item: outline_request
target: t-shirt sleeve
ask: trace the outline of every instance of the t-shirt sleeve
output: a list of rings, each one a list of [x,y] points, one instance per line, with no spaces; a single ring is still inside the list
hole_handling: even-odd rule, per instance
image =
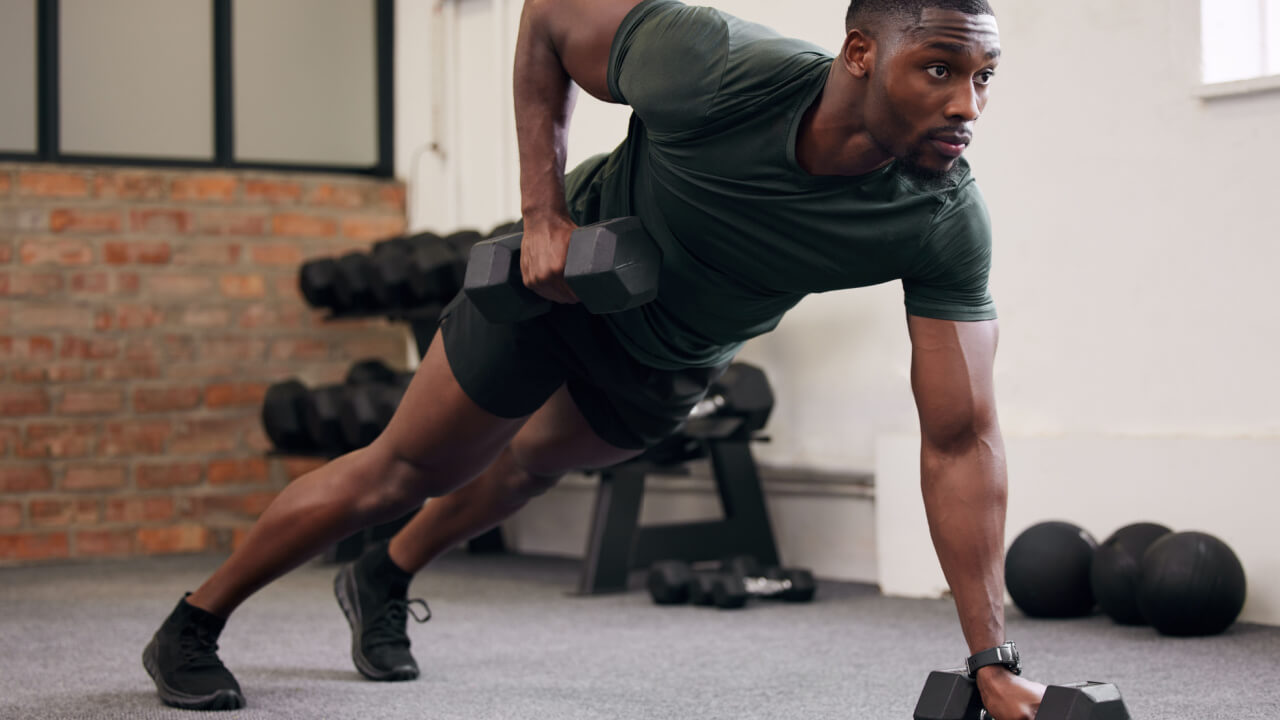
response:
[[[615,100],[630,105],[651,133],[675,136],[692,133],[767,98],[773,88],[803,74],[815,62],[830,61],[824,50],[805,42],[784,38],[765,26],[747,22],[708,7],[689,6],[675,0],[647,0],[634,7],[621,24],[612,44],[608,73],[609,90]]]
[[[973,182],[969,182],[946,201],[935,215],[923,243],[915,265],[903,281],[906,309],[910,315],[946,320],[971,322],[996,319],[997,313],[988,286],[992,255],[992,237],[990,221],[982,196]]]

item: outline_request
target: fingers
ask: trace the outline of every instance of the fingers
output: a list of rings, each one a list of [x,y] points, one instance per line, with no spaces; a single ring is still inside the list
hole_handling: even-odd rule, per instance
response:
[[[550,301],[563,304],[577,303],[578,299],[569,286],[564,276],[569,243],[574,226],[570,225],[560,225],[553,227],[526,228],[521,244],[521,269],[523,282],[527,288]]]

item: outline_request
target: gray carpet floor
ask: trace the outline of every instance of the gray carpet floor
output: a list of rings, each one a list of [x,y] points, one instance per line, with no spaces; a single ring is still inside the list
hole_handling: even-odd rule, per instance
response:
[[[246,709],[217,716],[232,720],[259,718],[619,719],[624,718],[909,718],[928,670],[957,665],[964,652],[953,609],[946,601],[887,599],[865,586],[825,582],[811,605],[759,604],[742,611],[653,606],[644,592],[589,598],[572,597],[578,563],[556,559],[456,554],[417,577],[411,591],[428,599],[436,617],[410,630],[424,676],[415,682],[380,684],[363,680],[350,664],[348,627],[331,594],[334,566],[307,565],[256,595],[233,617],[221,639],[221,656],[238,678],[250,703]],[[192,713],[162,707],[138,658],[147,640],[184,591],[193,588],[217,565],[217,557],[200,556],[0,570],[0,718],[192,718]],[[1070,621],[1030,621],[1010,610],[1009,634],[1023,649],[1029,676],[1049,683],[1098,678],[1119,684],[1134,718],[1280,719],[1280,628],[1240,624],[1220,637],[1184,640],[1161,638],[1148,629],[1118,627],[1101,617]]]

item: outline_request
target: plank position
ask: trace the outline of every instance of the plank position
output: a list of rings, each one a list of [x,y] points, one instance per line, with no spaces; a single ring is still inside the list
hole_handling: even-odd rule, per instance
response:
[[[440,553],[500,523],[571,470],[604,467],[630,459],[676,430],[747,339],[769,332],[807,294],[901,280],[912,352],[911,378],[922,434],[922,492],[936,553],[953,593],[968,651],[977,654],[1004,644],[1003,557],[1007,469],[993,395],[992,369],[998,334],[995,308],[987,289],[992,237],[985,205],[962,154],[983,111],[1000,53],[997,23],[986,0],[853,0],[845,19],[845,39],[838,56],[718,11],[669,0],[526,0],[516,50],[514,83],[524,227],[521,263],[525,285],[556,304],[549,314],[515,324],[488,323],[462,294],[452,302],[395,416],[379,439],[300,478],[279,494],[232,556],[166,619],[143,654],[163,702],[193,709],[233,709],[245,703],[238,683],[217,657],[216,639],[230,613],[251,594],[353,531],[403,515],[433,498],[391,542],[341,571],[335,588],[353,626],[353,659],[367,677],[386,680],[417,677],[405,630],[409,579]],[[636,215],[663,252],[659,297],[645,306],[610,315],[590,315],[578,303],[562,277],[570,233],[581,224]],[[617,149],[565,173],[567,130],[578,87],[605,102],[626,103],[633,111],[627,137]],[[985,706],[996,720],[1032,719],[1045,689],[997,662],[976,671]]]

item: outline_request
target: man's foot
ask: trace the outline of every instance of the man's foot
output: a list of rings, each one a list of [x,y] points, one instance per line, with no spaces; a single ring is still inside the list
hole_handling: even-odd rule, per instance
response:
[[[423,599],[407,600],[407,589],[412,576],[394,565],[387,554],[387,546],[383,544],[371,550],[355,562],[342,568],[335,579],[335,595],[352,629],[352,659],[359,672],[370,680],[383,681],[413,680],[419,676],[419,668],[409,649],[411,644],[406,631],[408,614],[412,614],[417,622],[426,622],[430,617],[430,611]],[[419,604],[424,612],[421,616],[410,608]]]
[[[225,623],[223,619],[187,603],[185,597],[157,631],[143,653],[143,665],[155,683],[159,697],[165,704],[180,708],[200,710],[234,710],[245,706],[245,701],[237,681],[217,656],[217,639]]]

